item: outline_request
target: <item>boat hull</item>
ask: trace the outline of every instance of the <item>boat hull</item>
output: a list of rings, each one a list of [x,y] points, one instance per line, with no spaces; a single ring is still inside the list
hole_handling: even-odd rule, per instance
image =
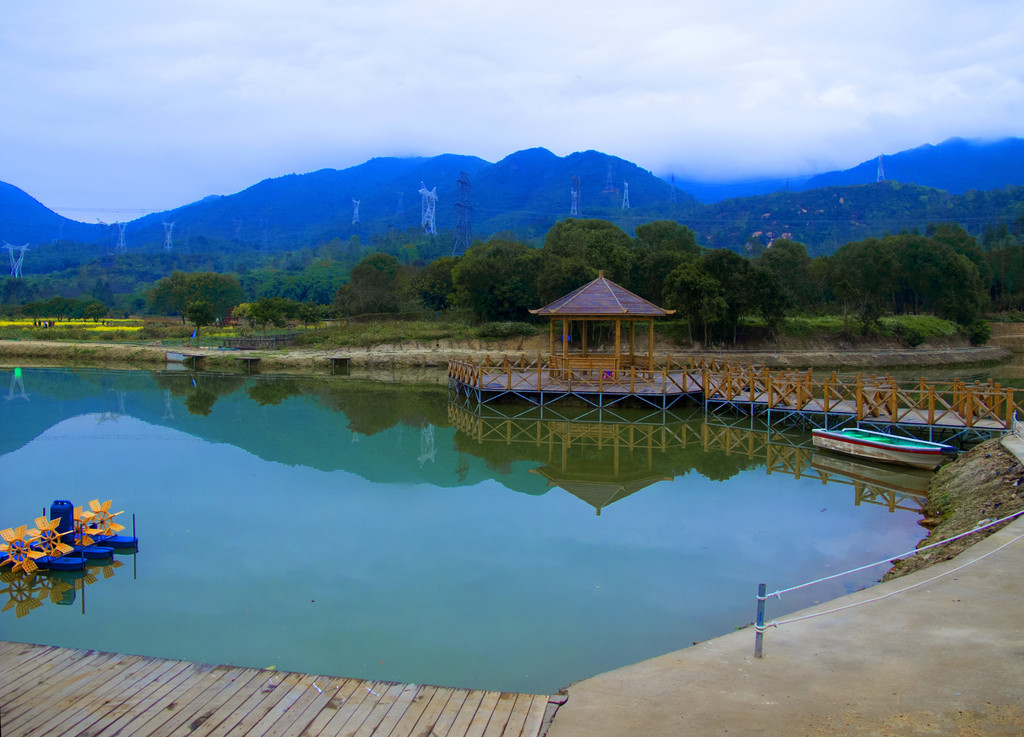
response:
[[[841,432],[813,430],[813,443],[815,447],[834,452],[885,463],[890,463],[931,470],[935,469],[941,464],[955,454],[955,449],[940,444],[920,442],[912,445],[906,444],[897,446],[887,442],[883,433],[877,433],[878,439],[867,437],[853,437]]]

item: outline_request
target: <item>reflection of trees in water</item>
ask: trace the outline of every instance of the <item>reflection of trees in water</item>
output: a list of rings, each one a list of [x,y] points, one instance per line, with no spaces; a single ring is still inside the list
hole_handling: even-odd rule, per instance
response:
[[[185,397],[185,405],[191,415],[208,416],[219,397],[229,395],[240,389],[246,382],[246,377],[200,372],[164,372],[153,374],[158,387],[177,397]]]
[[[274,406],[279,405],[284,400],[294,396],[301,396],[303,392],[299,382],[293,379],[285,378],[275,378],[273,379],[259,379],[247,389],[247,396],[261,406],[270,405]]]
[[[208,416],[211,412],[213,406],[217,400],[218,396],[215,392],[204,387],[197,387],[195,391],[186,398],[185,405],[190,414],[195,415]]]
[[[349,421],[348,428],[354,432],[370,436],[397,425],[402,424],[419,429],[425,425],[444,427],[449,425],[446,408],[446,389],[442,387],[425,387],[406,385],[390,385],[347,382],[320,387],[320,400],[331,409],[344,412]]]
[[[692,455],[690,468],[711,481],[724,481],[729,479],[743,471],[759,468],[765,465],[763,459],[739,454],[728,454],[721,452],[701,452]]]

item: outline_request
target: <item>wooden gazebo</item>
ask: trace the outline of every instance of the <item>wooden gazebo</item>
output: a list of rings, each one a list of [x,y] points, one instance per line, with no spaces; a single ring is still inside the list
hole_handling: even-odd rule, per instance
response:
[[[675,310],[668,310],[653,304],[606,278],[602,270],[596,279],[546,306],[529,312],[550,317],[550,348],[549,367],[555,370],[593,372],[615,372],[633,366],[649,371],[653,365],[654,335],[654,318],[674,314]],[[614,353],[594,352],[587,350],[587,322],[615,322]],[[646,356],[636,354],[636,326],[637,322],[646,323],[648,335]],[[571,321],[584,321],[579,350],[570,351]],[[622,323],[628,323],[628,350],[623,352],[622,339]],[[561,322],[560,339],[561,346],[556,350],[556,325]]]

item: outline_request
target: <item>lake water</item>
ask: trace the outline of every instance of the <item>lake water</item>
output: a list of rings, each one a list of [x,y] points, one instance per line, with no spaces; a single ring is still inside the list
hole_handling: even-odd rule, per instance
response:
[[[29,524],[55,499],[112,501],[130,531],[134,513],[141,551],[117,558],[120,567],[92,568],[91,583],[51,600],[38,583],[42,604],[18,618],[13,600],[0,595],[0,639],[402,682],[547,693],[592,675],[727,633],[754,620],[757,583],[764,581],[772,591],[905,552],[924,536],[912,496],[890,508],[836,476],[826,485],[810,465],[809,433],[771,433],[729,417],[705,421],[699,410],[661,416],[628,411],[599,418],[489,416],[450,404],[444,386],[387,384],[348,377],[293,378],[166,372],[0,368],[0,528]],[[885,571],[880,567],[770,602],[769,618],[870,585]],[[25,596],[18,584],[4,580],[6,596]]]

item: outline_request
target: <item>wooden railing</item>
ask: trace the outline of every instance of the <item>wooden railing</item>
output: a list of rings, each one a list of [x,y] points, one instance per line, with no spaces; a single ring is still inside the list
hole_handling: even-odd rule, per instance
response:
[[[888,376],[838,377],[834,372],[820,379],[812,371],[774,370],[758,365],[744,365],[712,360],[683,360],[670,356],[657,357],[650,367],[616,366],[615,356],[536,356],[529,359],[524,353],[518,357],[503,356],[493,361],[489,355],[479,362],[468,359],[454,359],[449,362],[449,377],[462,385],[482,391],[535,392],[598,392],[644,394],[700,394],[706,401],[756,404],[765,409],[780,409],[808,413],[839,413],[851,415],[858,421],[995,428],[1008,429],[1024,405],[1023,397],[995,382],[969,384],[959,380],[944,383],[902,382]]]

